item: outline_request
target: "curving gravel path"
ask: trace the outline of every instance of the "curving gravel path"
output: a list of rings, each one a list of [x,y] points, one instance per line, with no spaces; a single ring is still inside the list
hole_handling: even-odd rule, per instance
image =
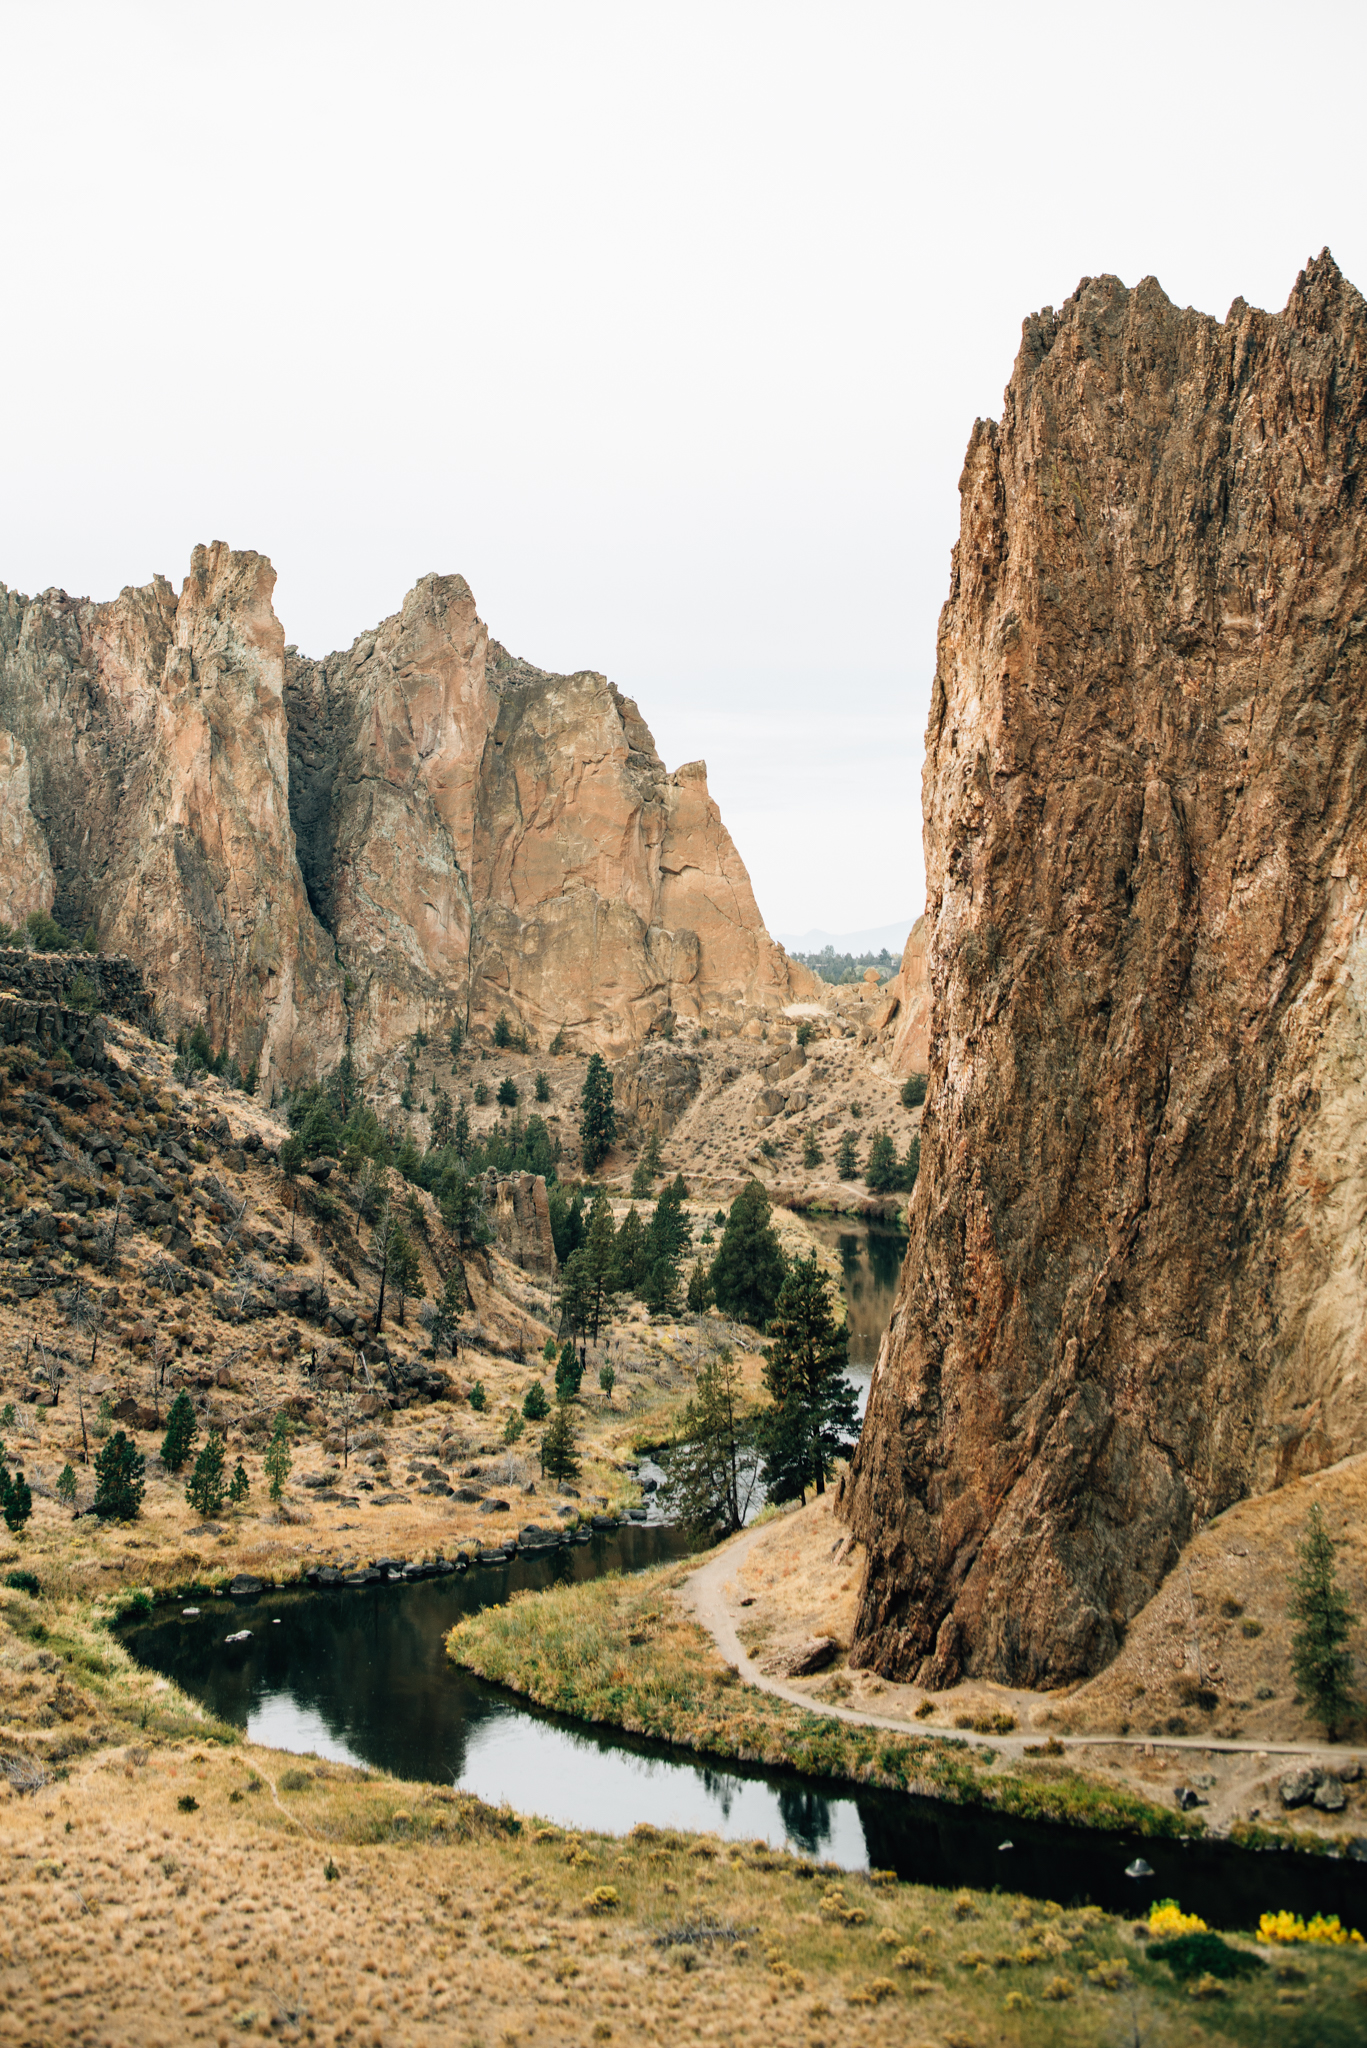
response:
[[[1030,1731],[1002,1736],[936,1728],[816,1700],[781,1680],[759,1671],[740,1641],[725,1588],[750,1552],[764,1538],[764,1527],[748,1530],[720,1545],[684,1583],[682,1594],[686,1607],[712,1636],[722,1656],[749,1685],[818,1715],[907,1734],[941,1735],[1010,1756],[1022,1755],[1026,1746],[1047,1739],[1047,1732]],[[1313,1758],[1330,1768],[1351,1758],[1367,1764],[1367,1749],[1334,1745],[1294,1744],[1207,1737],[1088,1735],[1054,1735],[1066,1748],[1130,1748]]]

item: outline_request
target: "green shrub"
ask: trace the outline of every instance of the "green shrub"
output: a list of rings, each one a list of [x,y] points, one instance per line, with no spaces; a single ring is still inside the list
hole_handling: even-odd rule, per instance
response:
[[[1216,1934],[1207,1931],[1183,1934],[1148,1946],[1147,1955],[1150,1960],[1166,1964],[1180,1980],[1192,1979],[1205,1975],[1227,1980],[1253,1975],[1265,1967],[1261,1958],[1248,1951],[1234,1948]]]
[[[487,1406],[487,1394],[480,1379],[476,1379],[470,1391],[469,1397],[469,1406],[478,1412],[482,1412]]]
[[[40,1596],[40,1584],[35,1574],[25,1569],[14,1569],[7,1573],[3,1582],[7,1588],[25,1593],[34,1598]]]
[[[913,1074],[906,1079],[899,1094],[903,1108],[911,1109],[921,1106],[926,1098],[928,1076],[921,1074]]]

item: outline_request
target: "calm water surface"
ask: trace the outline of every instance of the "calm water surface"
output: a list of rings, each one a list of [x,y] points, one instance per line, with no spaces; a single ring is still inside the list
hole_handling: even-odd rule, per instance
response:
[[[641,1821],[784,1845],[848,1869],[885,1868],[924,1883],[1008,1888],[1065,1902],[1090,1899],[1113,1910],[1134,1911],[1170,1893],[1215,1924],[1250,1927],[1266,1906],[1335,1912],[1367,1928],[1367,1865],[1283,1855],[1256,1857],[1218,1846],[1159,1844],[996,1818],[902,1795],[861,1790],[758,1767],[712,1764],[679,1750],[549,1715],[453,1666],[444,1654],[443,1637],[461,1616],[522,1590],[650,1564],[681,1553],[681,1539],[666,1527],[636,1527],[535,1557],[426,1582],[269,1593],[246,1601],[206,1600],[198,1617],[170,1607],[127,1629],[123,1638],[138,1660],[174,1679],[218,1716],[273,1747],[384,1769],[400,1778],[448,1783],[569,1827],[623,1832]],[[1136,1854],[1155,1866],[1152,1879],[1136,1883],[1123,1873]],[[242,1644],[224,1641],[243,1627],[252,1631]]]

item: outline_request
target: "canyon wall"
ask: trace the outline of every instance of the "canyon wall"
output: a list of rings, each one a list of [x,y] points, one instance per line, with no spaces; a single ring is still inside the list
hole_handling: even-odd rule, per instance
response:
[[[678,1016],[707,1017],[721,1030],[775,1013],[812,981],[767,937],[741,860],[709,795],[701,762],[668,775],[635,706],[600,675],[549,676],[492,644],[462,577],[424,577],[395,616],[322,662],[288,648],[271,604],[275,573],[264,556],[198,547],[180,597],[162,577],[100,605],[52,590],[31,601],[0,588],[0,921],[40,907],[142,965],[169,1029],[207,1018],[210,1032],[272,1091],[328,1069],[348,1045],[365,1072],[414,1032],[509,1015],[536,1042],[627,1052]]]
[[[1102,1666],[1197,1524],[1239,1498],[1367,1446],[1367,1157],[1359,1137],[1367,1107],[1367,523],[1367,307],[1325,253],[1303,273],[1279,315],[1235,303],[1224,322],[1172,306],[1154,281],[1086,280],[1066,305],[1028,320],[1000,422],[976,424],[961,480],[961,529],[940,629],[923,790],[930,993],[929,1088],[908,1256],[842,1509],[870,1550],[853,1660],[939,1688],[966,1671],[1012,1683],[1057,1684]]]

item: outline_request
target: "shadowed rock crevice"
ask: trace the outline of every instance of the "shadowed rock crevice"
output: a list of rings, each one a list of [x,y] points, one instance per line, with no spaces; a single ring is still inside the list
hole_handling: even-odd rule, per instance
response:
[[[1360,1281],[1367,1175],[1356,1133],[1367,1110],[1367,1025],[1361,1007],[1367,872],[1367,541],[1358,512],[1367,435],[1367,308],[1326,254],[1308,267],[1277,316],[1235,303],[1225,323],[1171,305],[1154,281],[1086,280],[1065,307],[1028,320],[1000,422],[975,426],[961,479],[962,521],[940,633],[925,777],[930,1083],[904,1279],[844,1507],[870,1551],[855,1660],[941,1687],[964,1671],[1013,1683],[1056,1683],[1100,1668],[1198,1524],[1239,1498],[1367,1445],[1367,1338]]]

